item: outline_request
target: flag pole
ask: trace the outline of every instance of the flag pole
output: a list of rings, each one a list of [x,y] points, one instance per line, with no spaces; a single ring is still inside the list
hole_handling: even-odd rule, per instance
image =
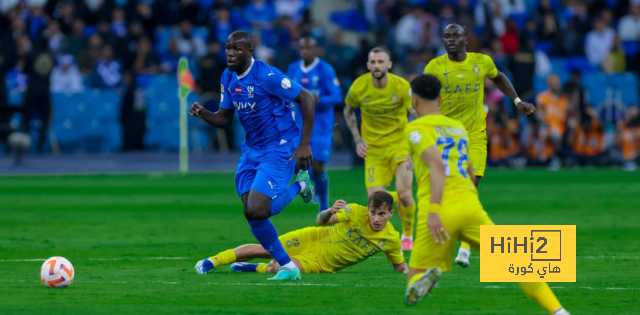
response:
[[[179,88],[178,89],[178,95],[180,102],[180,116],[179,120],[180,138],[180,155],[179,170],[181,174],[187,174],[189,169],[188,162],[188,135],[187,106],[187,99],[188,95],[195,87],[195,83],[188,67],[188,60],[183,56],[179,61],[178,72],[177,72]]]

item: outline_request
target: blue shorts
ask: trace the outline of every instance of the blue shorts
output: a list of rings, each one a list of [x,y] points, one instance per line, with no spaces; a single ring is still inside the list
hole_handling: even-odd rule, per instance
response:
[[[320,135],[316,136],[312,135],[310,142],[311,149],[312,151],[313,159],[321,162],[328,163],[330,159],[331,155],[333,135],[329,134],[330,135]]]
[[[254,149],[243,143],[242,148],[243,152],[238,163],[235,178],[235,183],[237,194],[239,197],[253,189],[271,198],[273,198],[287,187],[294,173],[296,160],[288,161],[296,149],[297,145],[295,141],[274,147],[265,149]]]

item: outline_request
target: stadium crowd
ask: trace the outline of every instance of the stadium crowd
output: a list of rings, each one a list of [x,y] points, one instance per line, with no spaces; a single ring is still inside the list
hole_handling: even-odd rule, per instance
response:
[[[445,53],[440,36],[445,25],[455,21],[468,27],[468,51],[481,52],[491,56],[499,70],[510,76],[520,97],[535,104],[539,110],[530,120],[514,111],[512,103],[489,80],[485,84],[485,108],[488,112],[489,165],[543,165],[555,169],[563,165],[622,165],[625,169],[634,170],[640,148],[640,112],[638,108],[638,76],[640,72],[640,0],[352,0],[353,10],[332,13],[330,20],[341,28],[331,34],[310,15],[313,0],[2,0],[0,4],[0,77],[6,78],[7,84],[0,84],[0,150],[7,150],[6,139],[13,130],[32,131],[35,152],[50,151],[50,131],[70,125],[55,126],[64,114],[56,115],[55,95],[83,95],[98,90],[118,94],[118,128],[122,130],[122,139],[108,151],[167,148],[148,139],[161,124],[150,123],[150,108],[157,103],[151,96],[163,86],[151,84],[163,76],[175,77],[178,58],[188,57],[197,82],[197,95],[209,110],[216,110],[220,77],[225,68],[224,43],[231,32],[238,29],[250,30],[254,35],[254,56],[283,70],[297,57],[295,42],[303,36],[315,36],[321,48],[320,56],[333,65],[345,92],[357,76],[364,73],[369,50],[378,44],[390,47],[394,64],[393,72],[408,79],[421,72],[431,59]],[[214,150],[237,149],[241,133],[237,124],[221,133],[203,125],[197,126],[205,137],[203,149]],[[353,150],[341,108],[335,108],[337,123],[334,150]],[[359,45],[352,46],[345,41],[344,32],[360,32]]]

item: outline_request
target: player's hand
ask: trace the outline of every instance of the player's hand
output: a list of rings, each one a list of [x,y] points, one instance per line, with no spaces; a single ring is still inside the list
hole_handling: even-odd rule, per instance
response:
[[[434,239],[436,243],[444,244],[446,240],[449,240],[450,238],[443,225],[439,214],[431,211],[428,215],[428,220],[427,224],[429,228],[430,232]]]
[[[343,212],[340,210],[345,208],[347,204],[346,201],[342,200],[337,200],[334,204],[330,209],[327,210],[333,214],[339,213]]]
[[[301,144],[296,150],[293,154],[290,159],[290,161],[294,159],[294,158],[298,158],[299,160],[299,164],[301,169],[307,171],[312,167],[313,161],[312,152],[309,144]]]
[[[197,102],[195,102],[191,107],[189,113],[192,116],[200,118],[203,116],[206,110],[202,105]]]
[[[536,110],[536,109],[533,105],[533,104],[526,102],[520,102],[517,104],[517,108],[521,111],[526,113],[526,116],[530,116],[534,114]]]
[[[358,156],[362,158],[366,158],[368,154],[368,149],[367,151],[368,146],[365,142],[361,140],[356,143],[356,151]]]

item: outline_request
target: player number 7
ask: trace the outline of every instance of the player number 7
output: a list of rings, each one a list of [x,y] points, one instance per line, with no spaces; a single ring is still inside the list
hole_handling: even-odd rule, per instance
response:
[[[437,137],[437,145],[445,145],[442,149],[442,159],[445,165],[445,172],[446,176],[451,176],[450,172],[449,161],[450,150],[455,146],[455,139],[451,137]],[[457,148],[459,156],[457,163],[459,173],[465,178],[467,178],[467,172],[464,166],[466,160],[468,164],[468,147],[466,139],[460,139]]]

